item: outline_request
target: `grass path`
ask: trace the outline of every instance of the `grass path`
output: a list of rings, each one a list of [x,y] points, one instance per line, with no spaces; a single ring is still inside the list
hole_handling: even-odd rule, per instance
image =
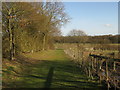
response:
[[[50,51],[45,51],[37,53],[30,54],[26,54],[25,56],[30,59],[35,60],[35,63],[29,66],[25,66],[25,68],[23,76],[19,76],[15,79],[10,82],[13,84],[9,85],[15,87],[30,88],[63,88],[88,88],[100,90],[101,87],[97,82],[93,81],[89,81],[87,76],[83,74],[79,68],[74,64],[64,52],[63,50],[48,50]]]

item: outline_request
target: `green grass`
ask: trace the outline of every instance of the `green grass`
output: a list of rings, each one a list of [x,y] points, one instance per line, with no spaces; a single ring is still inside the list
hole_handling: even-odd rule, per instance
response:
[[[83,73],[81,69],[77,67],[76,66],[64,52],[63,50],[50,50],[48,51],[44,51],[36,53],[28,54],[23,55],[27,58],[31,58],[30,59],[35,61],[35,63],[33,63],[30,65],[24,65],[23,68],[24,68],[22,74],[21,74],[17,76],[13,75],[12,73],[8,78],[6,74],[2,74],[4,75],[3,78],[4,78],[3,81],[7,87],[18,88],[53,88],[91,88],[96,90],[97,88],[98,90],[103,87],[96,81],[91,81],[87,80],[90,79],[85,75]],[[12,69],[14,68],[10,68],[10,70]]]

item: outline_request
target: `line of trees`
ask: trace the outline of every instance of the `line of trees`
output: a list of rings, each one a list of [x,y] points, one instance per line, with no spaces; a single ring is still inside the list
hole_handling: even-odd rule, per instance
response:
[[[91,43],[102,44],[117,43],[120,43],[120,35],[108,35],[94,36],[88,36],[84,31],[80,30],[79,30],[74,29],[70,31],[67,36],[57,36],[54,38],[54,42],[57,43],[90,43],[93,44]]]
[[[2,5],[2,36],[3,34],[2,47],[3,57],[6,57],[12,60],[16,57],[15,56],[22,52],[26,53],[27,52],[37,52],[37,51],[49,49],[53,44],[53,36],[57,35],[60,31],[59,28],[69,20],[69,19],[66,13],[65,14],[64,6],[62,2],[3,2]]]

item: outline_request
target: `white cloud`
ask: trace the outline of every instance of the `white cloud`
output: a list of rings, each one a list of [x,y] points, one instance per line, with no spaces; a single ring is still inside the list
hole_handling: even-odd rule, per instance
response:
[[[112,27],[112,24],[104,24],[105,27]]]

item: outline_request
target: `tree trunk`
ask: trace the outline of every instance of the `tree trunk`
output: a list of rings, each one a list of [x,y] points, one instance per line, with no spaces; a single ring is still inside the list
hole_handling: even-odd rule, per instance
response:
[[[15,34],[14,33],[15,33],[14,28],[12,29],[12,48],[13,48],[13,53],[12,53],[13,55],[12,55],[13,57],[12,57],[12,61],[14,59],[16,53],[15,53]],[[13,26],[14,27],[14,26]]]
[[[45,50],[46,38],[46,34],[44,32],[43,41],[43,46],[42,50]]]
[[[10,60],[13,60],[14,58],[15,51],[14,42],[14,30],[13,32],[14,28],[14,26],[12,29],[11,25],[12,21],[11,23],[11,18],[9,18],[8,21],[8,25],[9,35],[10,47]],[[9,15],[10,17],[10,12],[8,13]]]
[[[13,60],[13,37],[11,27],[11,20],[9,18],[8,27],[9,31],[9,35],[10,47],[10,60]]]

